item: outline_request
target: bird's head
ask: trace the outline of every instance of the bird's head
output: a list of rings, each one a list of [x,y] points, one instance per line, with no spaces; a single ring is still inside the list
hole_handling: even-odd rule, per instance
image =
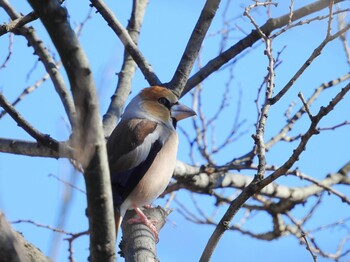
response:
[[[175,126],[176,122],[196,114],[192,109],[186,106],[179,103],[176,95],[170,90],[166,88],[158,86],[154,86],[147,88],[143,89],[138,95],[134,97],[125,110],[123,118],[146,118],[154,121],[161,122],[166,124],[171,123]]]

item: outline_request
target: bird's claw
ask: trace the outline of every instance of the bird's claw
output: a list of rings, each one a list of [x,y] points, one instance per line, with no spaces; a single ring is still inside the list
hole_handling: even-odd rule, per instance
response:
[[[144,213],[138,208],[134,208],[137,213],[139,217],[140,218],[132,218],[127,221],[128,225],[129,224],[141,223],[145,225],[150,229],[154,236],[156,243],[160,242],[159,241],[158,232],[156,228],[156,225],[159,223],[157,222],[159,221],[151,219],[153,220],[148,219]]]

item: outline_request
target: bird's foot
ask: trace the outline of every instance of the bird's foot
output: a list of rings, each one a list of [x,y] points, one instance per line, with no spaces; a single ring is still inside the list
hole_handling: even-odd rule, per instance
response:
[[[155,238],[156,243],[157,242],[159,241],[158,232],[156,228],[156,226],[158,223],[158,221],[156,220],[152,220],[148,219],[146,215],[137,207],[134,208],[139,217],[140,218],[132,218],[127,221],[128,224],[142,223],[148,227],[151,231],[153,234]]]

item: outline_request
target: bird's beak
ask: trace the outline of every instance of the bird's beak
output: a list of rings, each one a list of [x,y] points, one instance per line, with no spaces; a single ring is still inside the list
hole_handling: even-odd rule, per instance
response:
[[[196,115],[195,111],[194,111],[190,108],[182,104],[178,103],[175,103],[171,108],[171,117],[175,118],[177,122],[178,121],[179,121],[186,118]]]

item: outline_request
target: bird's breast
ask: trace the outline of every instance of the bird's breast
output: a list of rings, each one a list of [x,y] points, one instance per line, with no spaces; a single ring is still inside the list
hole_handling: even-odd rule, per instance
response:
[[[175,167],[177,154],[178,142],[178,138],[175,131],[170,134],[170,135],[159,152],[158,153],[150,167],[146,173],[124,202],[123,205],[125,205],[126,209],[132,208],[134,205],[139,207],[150,204],[162,193],[163,193],[170,181]]]

